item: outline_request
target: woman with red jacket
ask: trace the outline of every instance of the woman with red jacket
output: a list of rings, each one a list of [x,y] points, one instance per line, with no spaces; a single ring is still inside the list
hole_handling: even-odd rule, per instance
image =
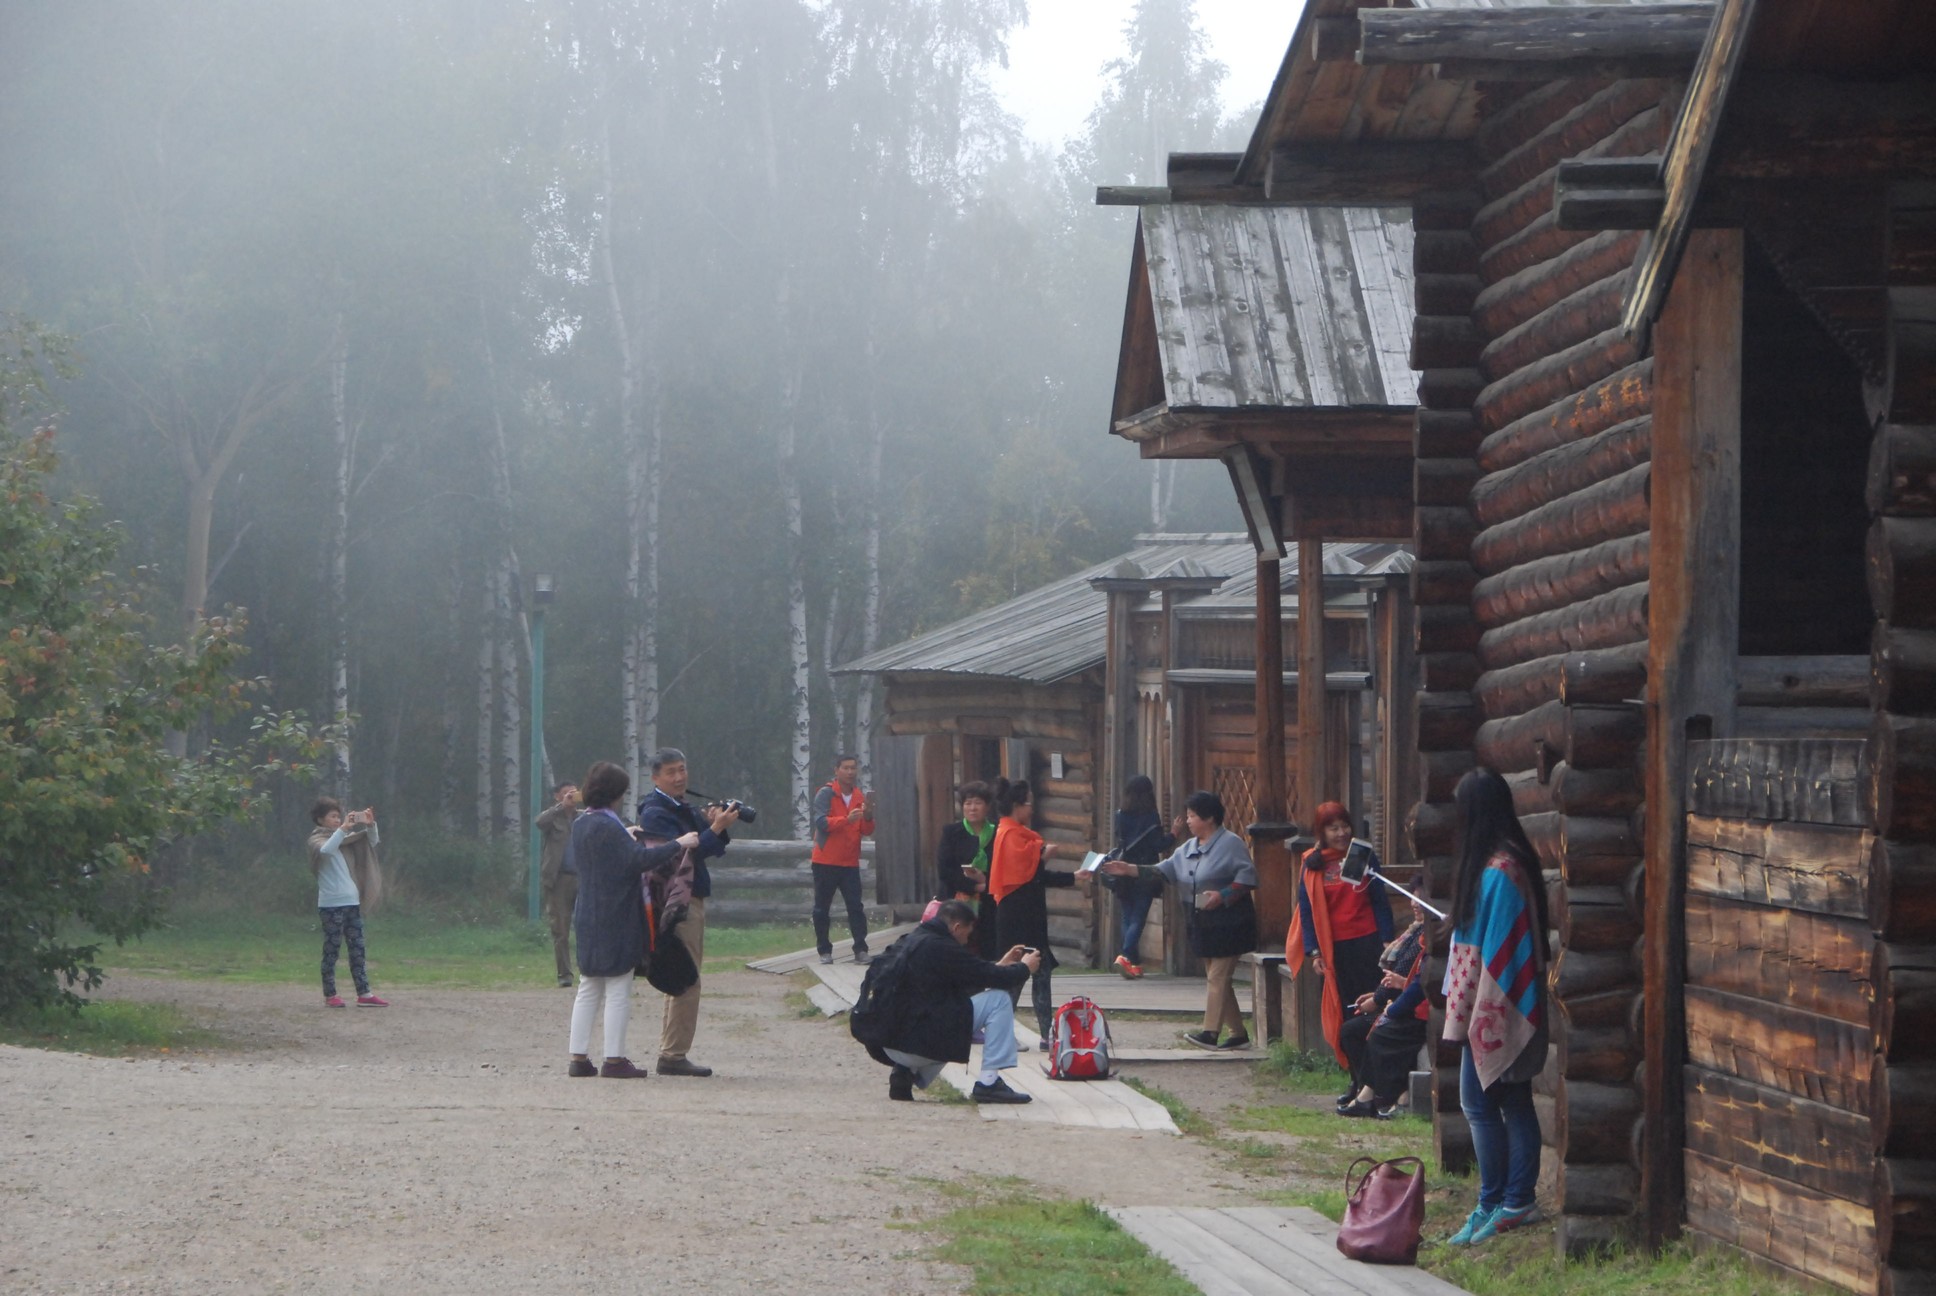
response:
[[[997,947],[1006,949],[1023,946],[1041,953],[1040,966],[1031,978],[1033,1004],[1040,1034],[1047,1040],[1055,1007],[1051,987],[1051,972],[1057,964],[1050,948],[1046,888],[1086,884],[1091,875],[1053,872],[1043,867],[1044,861],[1068,849],[1080,856],[1084,848],[1048,843],[1032,829],[1033,805],[1029,783],[998,778],[995,783],[995,807],[999,817],[991,851],[988,892],[996,902]]]
[[[1321,1014],[1324,1033],[1341,1065],[1349,1065],[1340,1043],[1340,1030],[1349,1007],[1379,986],[1379,954],[1393,938],[1393,925],[1385,885],[1375,872],[1379,866],[1375,853],[1370,856],[1371,871],[1355,883],[1343,877],[1342,862],[1353,843],[1351,819],[1343,804],[1332,800],[1317,807],[1314,826],[1319,844],[1304,856],[1296,885],[1297,910],[1285,951],[1293,973],[1309,958],[1323,979]]]

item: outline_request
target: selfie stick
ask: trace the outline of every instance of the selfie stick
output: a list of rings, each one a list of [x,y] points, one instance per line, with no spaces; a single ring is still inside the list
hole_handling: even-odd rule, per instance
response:
[[[1370,853],[1368,849],[1361,854],[1358,848],[1360,842],[1354,841],[1353,846],[1347,853],[1342,869],[1343,875],[1347,880],[1357,882],[1368,876],[1377,878],[1387,886],[1419,905],[1436,918],[1444,920],[1447,914],[1406,888],[1398,884],[1370,865],[1368,859]],[[1359,861],[1354,869],[1353,856]]]

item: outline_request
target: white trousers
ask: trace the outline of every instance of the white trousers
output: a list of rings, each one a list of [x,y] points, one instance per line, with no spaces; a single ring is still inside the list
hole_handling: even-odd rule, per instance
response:
[[[569,1050],[574,1055],[588,1055],[594,1016],[601,997],[604,1004],[604,1058],[625,1057],[625,1040],[631,1004],[631,992],[635,974],[628,972],[617,976],[601,977],[581,976],[571,1015]]]

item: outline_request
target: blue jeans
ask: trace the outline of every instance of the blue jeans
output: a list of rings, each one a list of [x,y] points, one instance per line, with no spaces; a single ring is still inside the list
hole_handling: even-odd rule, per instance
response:
[[[1125,893],[1119,895],[1122,927],[1122,953],[1132,963],[1140,963],[1139,946],[1155,894],[1146,890],[1125,888]]]
[[[1479,1208],[1491,1210],[1504,1206],[1517,1209],[1533,1206],[1540,1165],[1541,1135],[1529,1081],[1495,1083],[1489,1090],[1481,1087],[1469,1045],[1462,1050],[1460,1104],[1471,1130],[1480,1179]]]
[[[977,993],[972,998],[974,1032],[982,1041],[982,1068],[999,1072],[1016,1066],[1019,1061],[1014,1019],[1014,1003],[1006,991],[992,989]],[[890,1058],[914,1072],[915,1083],[924,1090],[945,1067],[944,1062],[912,1054],[891,1047],[883,1050]]]

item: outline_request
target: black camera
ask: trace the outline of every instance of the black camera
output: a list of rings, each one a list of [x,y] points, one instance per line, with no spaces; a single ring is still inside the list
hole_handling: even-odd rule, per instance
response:
[[[749,824],[755,823],[757,819],[757,810],[751,805],[736,799],[729,799],[713,803],[726,810],[737,811],[740,821]]]

